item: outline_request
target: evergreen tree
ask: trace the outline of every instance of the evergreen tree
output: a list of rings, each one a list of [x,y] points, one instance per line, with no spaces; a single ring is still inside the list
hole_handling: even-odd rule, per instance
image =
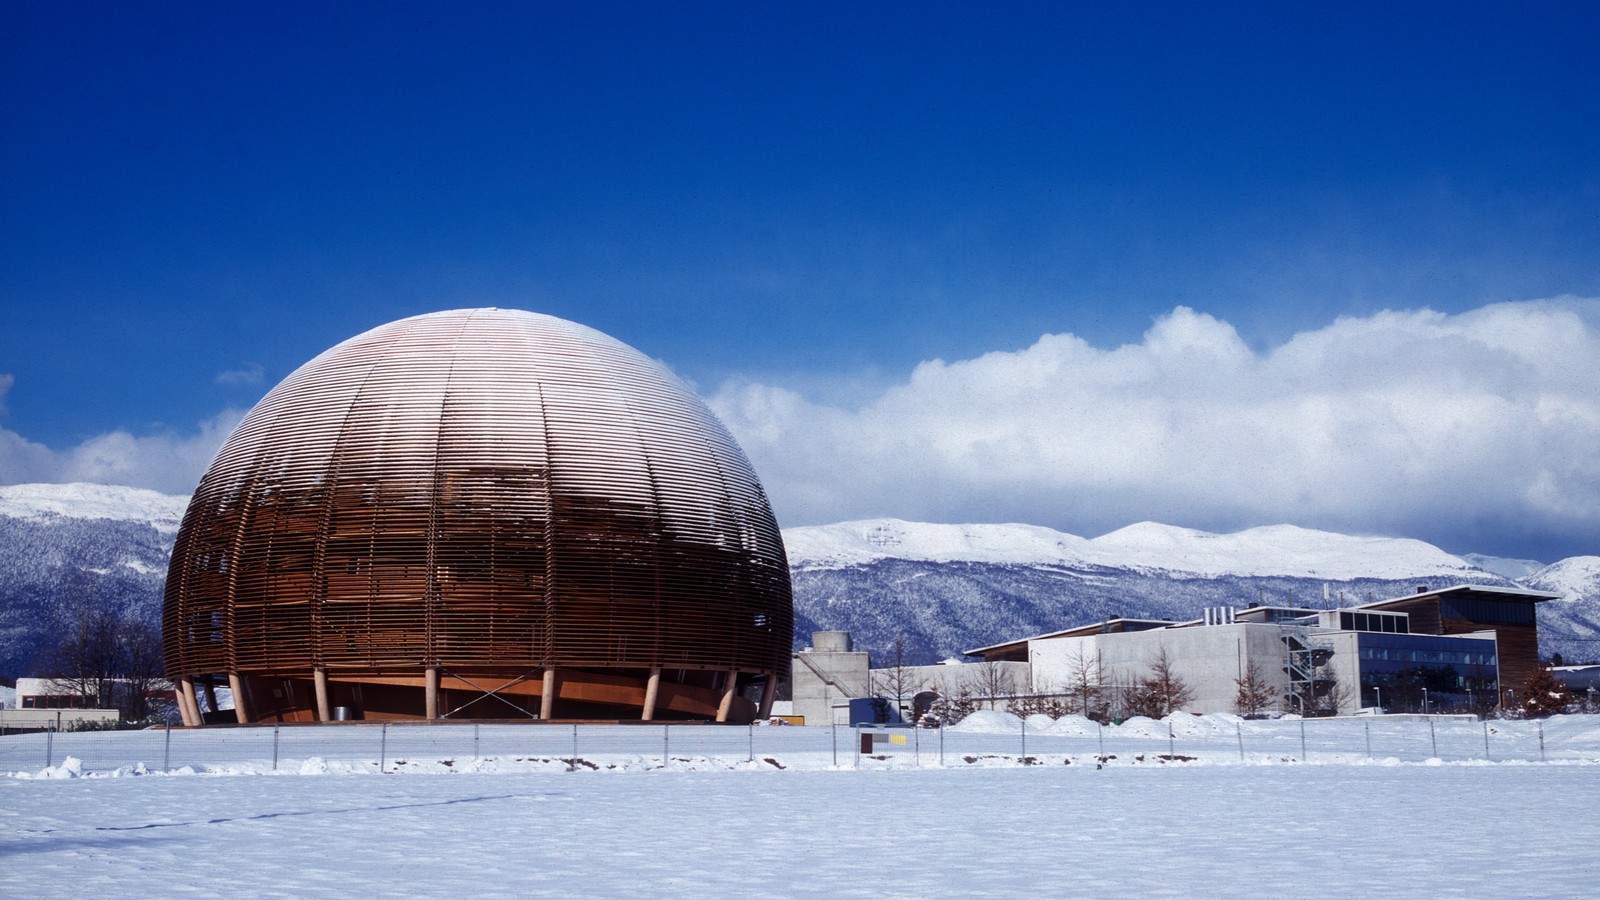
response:
[[[1544,717],[1563,712],[1570,700],[1569,693],[1565,685],[1553,675],[1549,668],[1542,667],[1535,670],[1524,683],[1522,709],[1528,717]]]

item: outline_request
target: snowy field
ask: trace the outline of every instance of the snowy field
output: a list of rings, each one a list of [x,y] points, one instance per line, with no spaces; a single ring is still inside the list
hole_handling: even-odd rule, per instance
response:
[[[937,733],[911,734],[906,744],[879,743],[867,757],[850,751],[855,734],[824,728],[580,728],[578,757],[565,726],[539,726],[281,729],[277,770],[269,755],[270,728],[173,733],[206,744],[221,760],[158,772],[159,757],[107,768],[78,757],[0,777],[0,846],[6,881],[31,896],[653,896],[676,897],[812,896],[1593,897],[1600,891],[1595,852],[1600,824],[1600,717],[1564,716],[1543,723],[1545,763],[1539,763],[1536,723],[1490,723],[1489,751],[1521,749],[1491,762],[1482,758],[1483,723],[1427,721],[1306,722],[1309,763],[1298,761],[1300,722],[1240,723],[1220,716],[1137,723],[1093,735],[1051,735],[1037,722],[1023,763],[1021,722],[986,715],[946,734],[944,764],[937,759]],[[116,762],[118,740],[139,755],[166,749],[164,732],[54,736],[57,742],[92,736],[104,763]],[[15,736],[0,739],[0,755],[18,749]],[[360,755],[382,737],[384,757]],[[315,738],[323,756],[301,756]]]

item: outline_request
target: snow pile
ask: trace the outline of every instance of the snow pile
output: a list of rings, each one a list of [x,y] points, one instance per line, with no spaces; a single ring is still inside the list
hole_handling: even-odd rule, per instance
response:
[[[60,780],[81,778],[84,774],[82,760],[69,755],[60,765],[44,768],[33,777],[44,780]]]
[[[1023,720],[1011,713],[997,710],[979,710],[969,714],[959,722],[948,727],[947,731],[957,734],[1015,734],[1022,731]]]
[[[1099,733],[1101,727],[1098,723],[1079,714],[1069,714],[1056,719],[1046,730],[1049,734],[1070,737],[1082,737],[1093,736]]]
[[[1211,714],[1201,715],[1179,712],[1165,717],[1162,721],[1167,723],[1173,735],[1180,737],[1213,737],[1225,735],[1232,736],[1243,718],[1230,714]]]

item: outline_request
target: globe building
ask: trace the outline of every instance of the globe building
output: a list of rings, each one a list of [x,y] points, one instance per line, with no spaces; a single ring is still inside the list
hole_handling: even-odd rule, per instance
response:
[[[780,673],[787,674],[793,626],[790,583],[782,540],[761,485],[737,444],[701,401],[658,362],[593,329],[552,317],[516,310],[472,309],[402,319],[349,339],[308,362],[263,397],[222,447],[188,506],[171,561],[164,605],[163,638],[167,674],[176,684],[186,723],[448,718],[749,720],[768,714]],[[234,710],[218,710],[218,687],[232,689]]]

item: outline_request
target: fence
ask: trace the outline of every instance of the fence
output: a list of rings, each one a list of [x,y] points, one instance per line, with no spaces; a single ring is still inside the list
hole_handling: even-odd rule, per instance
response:
[[[82,771],[105,773],[119,771],[276,772],[543,771],[630,770],[748,766],[758,768],[848,768],[1082,763],[1115,764],[1202,762],[1216,763],[1418,761],[1600,761],[1600,716],[1564,716],[1543,722],[1475,721],[1462,718],[1409,716],[1243,722],[1179,715],[1162,721],[1142,720],[1119,727],[1067,720],[1047,725],[1018,721],[985,730],[943,729],[684,725],[370,724],[148,730],[128,732],[50,732],[0,736],[0,772],[35,773],[74,757]]]

